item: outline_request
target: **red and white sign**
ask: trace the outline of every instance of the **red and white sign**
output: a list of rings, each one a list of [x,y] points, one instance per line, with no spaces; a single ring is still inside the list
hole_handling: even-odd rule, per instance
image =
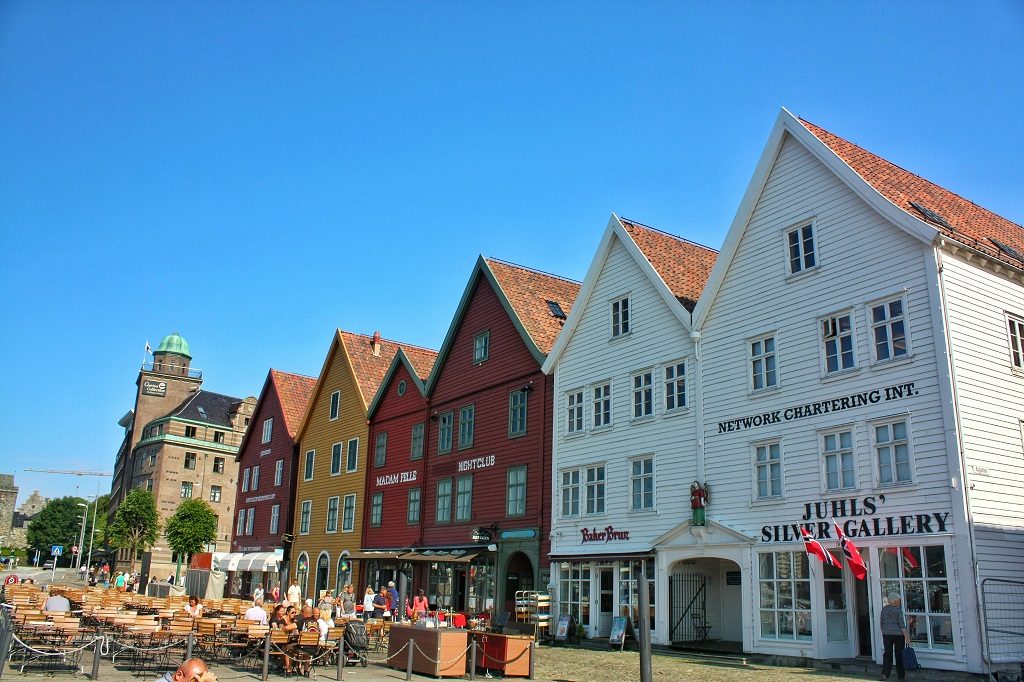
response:
[[[17,575],[12,574],[4,577],[4,584],[7,585],[17,584],[20,581]]]

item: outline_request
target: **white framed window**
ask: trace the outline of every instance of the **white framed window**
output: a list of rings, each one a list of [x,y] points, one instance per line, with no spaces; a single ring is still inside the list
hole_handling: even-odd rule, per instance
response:
[[[778,384],[777,367],[776,342],[775,333],[755,337],[749,341],[751,378],[751,387],[753,391],[758,391],[775,388]]]
[[[310,450],[306,452],[304,464],[304,480],[312,480],[314,474],[315,454],[315,450]]]
[[[283,484],[284,463],[284,459],[280,459],[275,462],[274,485],[279,486]]]
[[[483,362],[489,358],[489,331],[484,331],[474,337],[473,354],[473,363],[478,364]]]
[[[789,269],[789,274],[795,274],[812,269],[817,266],[814,231],[814,224],[810,223],[787,231],[786,240]]]
[[[342,532],[352,532],[354,528],[354,524],[356,500],[356,493],[351,493],[344,496],[342,519]]]
[[[331,421],[338,419],[340,408],[340,389],[332,393],[330,399],[329,418]]]
[[[511,467],[507,470],[506,501],[506,517],[512,517],[524,516],[526,512],[527,476],[527,466],[521,466]]]
[[[908,418],[898,419],[872,423],[872,435],[879,486],[885,486],[913,483],[913,471],[910,444]]]
[[[603,514],[605,511],[605,469],[604,465],[586,467],[584,471],[585,477],[585,513],[589,515],[596,514]]]
[[[340,498],[337,496],[328,497],[327,506],[327,514],[325,531],[328,533],[333,533],[337,532],[338,526],[338,515]]]
[[[222,486],[218,485],[211,485],[210,490],[210,502],[220,502],[222,498]]]
[[[301,503],[300,514],[300,534],[308,534],[309,532],[312,506],[312,500],[306,500]]]
[[[408,491],[407,498],[407,524],[418,524],[420,520],[421,488],[413,488]]]
[[[260,466],[255,464],[252,468],[251,490],[255,491],[258,489],[260,477]]]
[[[452,480],[449,478],[438,480],[437,487],[436,510],[436,519],[437,523],[451,523]]]
[[[756,489],[756,498],[761,499],[767,499],[783,497],[782,476],[782,448],[780,440],[769,441],[753,445]]]
[[[254,530],[255,516],[255,508],[249,508],[247,511],[245,534],[250,536],[253,535]]]
[[[374,461],[374,467],[381,467],[385,465],[386,461],[387,436],[387,432],[381,432],[376,434],[375,438]]]
[[[919,649],[953,650],[953,626],[951,615],[949,576],[945,547],[941,545],[912,545],[908,546],[891,546],[878,549],[881,594],[883,599],[892,591],[900,595],[912,646]]]
[[[654,494],[654,457],[649,455],[630,460],[630,479],[631,511],[646,511],[653,510],[655,505]]]
[[[236,528],[235,535],[240,536],[244,534],[245,520],[246,515],[244,509],[239,509],[236,524]]]
[[[561,502],[562,516],[577,516],[580,512],[580,471],[577,469],[561,472]]]
[[[382,525],[383,505],[383,492],[377,492],[371,496],[370,525],[373,527],[379,527]]]
[[[821,331],[823,346],[824,368],[827,375],[854,368],[856,364],[853,322],[852,321],[852,313],[848,311],[827,317],[821,320]]]
[[[678,361],[664,367],[665,411],[669,412],[687,407],[686,374],[686,361]]]
[[[869,313],[872,329],[872,343],[874,351],[874,358],[877,363],[906,357],[909,351],[905,315],[905,299],[901,296],[869,305]]]
[[[280,506],[279,504],[274,504],[271,509],[270,528],[270,534],[276,534],[279,532]]]
[[[452,443],[454,412],[448,411],[438,416],[438,453],[447,453],[452,451]]]
[[[1007,313],[1007,321],[1011,367],[1013,371],[1024,373],[1024,318]]]
[[[264,420],[263,424],[262,439],[262,443],[265,444],[270,443],[272,438],[273,428],[273,418],[271,417]]]
[[[411,441],[410,456],[412,460],[422,459],[424,450],[424,424],[420,423],[412,426],[411,435]]]
[[[472,508],[473,476],[471,475],[462,476],[457,479],[456,502],[456,506],[455,521],[468,521],[472,519]]]
[[[183,499],[188,499],[192,498],[194,485],[193,482],[184,481],[181,483],[180,496]]]
[[[592,391],[593,428],[597,429],[611,426],[612,422],[611,397],[611,384],[609,381],[593,386]]]
[[[630,324],[630,296],[625,296],[612,301],[610,305],[611,323],[611,334],[612,338],[624,336],[629,334],[631,329]]]
[[[459,414],[459,449],[470,448],[473,444],[475,424],[475,405],[469,405],[461,408]]]
[[[852,431],[849,427],[822,433],[821,437],[825,484],[825,489],[829,491],[837,490],[852,489],[856,487],[855,467]]]
[[[765,639],[812,641],[811,592],[810,574],[807,551],[787,551],[782,552],[764,552],[758,554],[758,598],[760,638]]]
[[[634,419],[642,418],[652,416],[654,412],[654,395],[653,374],[653,370],[646,370],[632,375],[632,393],[633,409],[632,414]]]
[[[353,438],[348,441],[347,445],[346,468],[347,473],[355,472],[357,470],[358,462],[358,452],[359,438]]]
[[[342,460],[342,442],[332,444],[330,475],[335,476],[341,474]]]
[[[509,396],[509,405],[508,434],[510,438],[522,436],[527,433],[527,400],[529,392],[526,390],[513,391]]]
[[[571,391],[566,394],[566,430],[567,434],[574,434],[583,433],[584,429],[584,392],[581,388],[577,390]]]
[[[243,471],[242,485],[241,488],[242,492],[246,492],[249,490],[250,482],[250,468],[245,468]]]

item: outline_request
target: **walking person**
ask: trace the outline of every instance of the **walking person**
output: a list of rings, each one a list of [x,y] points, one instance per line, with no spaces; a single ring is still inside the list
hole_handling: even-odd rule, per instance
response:
[[[901,608],[901,598],[898,592],[889,592],[887,600],[887,604],[882,607],[880,615],[880,627],[883,640],[883,659],[881,675],[878,680],[887,680],[891,672],[894,657],[898,680],[905,680],[905,673],[903,655],[905,646],[909,645],[910,640],[904,615]]]

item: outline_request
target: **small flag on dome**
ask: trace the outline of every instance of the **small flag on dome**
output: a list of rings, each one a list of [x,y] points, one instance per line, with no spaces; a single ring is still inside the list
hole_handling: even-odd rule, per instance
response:
[[[145,348],[145,352],[148,354],[152,354],[152,350],[150,345],[147,340]]]

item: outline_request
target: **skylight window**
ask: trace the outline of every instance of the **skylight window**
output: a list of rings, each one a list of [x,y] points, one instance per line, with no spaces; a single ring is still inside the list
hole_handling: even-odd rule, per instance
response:
[[[951,225],[937,212],[917,202],[911,201],[909,204],[925,217],[928,221],[950,229],[953,229]]]
[[[203,419],[207,419],[208,418],[205,410],[203,406],[197,406],[197,410],[199,414]]]
[[[558,302],[551,300],[547,300],[546,302],[552,315],[553,316],[558,319],[566,320],[566,315]]]
[[[1024,262],[1024,254],[1012,247],[996,239],[991,238],[989,239],[1003,252],[1009,256],[1019,261]]]

